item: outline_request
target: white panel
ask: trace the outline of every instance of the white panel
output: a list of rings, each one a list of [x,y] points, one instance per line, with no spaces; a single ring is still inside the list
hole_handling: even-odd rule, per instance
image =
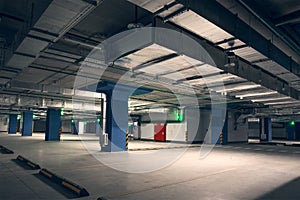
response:
[[[84,134],[84,122],[79,122],[78,129],[78,134]]]
[[[115,61],[115,64],[121,66],[128,68],[133,68],[146,62],[160,57],[168,55],[175,52],[169,49],[156,44],[153,44],[149,46],[138,51],[127,56],[121,58]]]
[[[176,16],[169,21],[171,21],[176,24],[201,36],[202,37],[207,39],[215,43],[216,42],[222,41],[226,39],[232,38],[233,36],[220,28],[214,24],[202,17],[198,15],[194,12],[190,10],[188,11],[183,13],[177,16]]]
[[[187,130],[187,123],[185,122],[181,123],[173,123],[167,124],[166,131],[166,140],[169,141],[180,141],[184,142],[185,141],[185,137]]]
[[[241,57],[250,62],[266,59],[268,58],[254,49],[250,47],[244,47],[246,48],[241,48],[233,51],[234,53],[240,57]]]
[[[141,127],[141,138],[144,139],[149,139],[154,140],[154,124],[142,124]]]

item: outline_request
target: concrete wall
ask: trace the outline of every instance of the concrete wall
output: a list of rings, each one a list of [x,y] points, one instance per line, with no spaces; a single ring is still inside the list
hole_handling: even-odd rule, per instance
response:
[[[251,138],[257,138],[258,140],[259,136],[259,123],[257,122],[248,122],[248,137]]]
[[[287,139],[287,131],[285,125],[283,127],[278,124],[280,123],[275,123],[277,122],[273,123],[272,124],[272,138],[275,139]],[[248,122],[249,131],[248,129],[249,137],[252,138],[259,138],[259,123],[257,122]]]
[[[179,141],[184,142],[186,138],[187,127],[187,123],[185,122],[181,122],[183,123],[171,123],[167,124],[166,131],[166,140],[169,141]]]
[[[71,129],[71,120],[62,120],[62,132],[65,133],[71,133],[72,132]]]
[[[46,120],[34,120],[33,127],[33,132],[42,132],[44,133],[46,129]]]
[[[273,122],[272,125],[272,137],[275,139],[287,139],[288,135],[286,127],[286,124],[284,123]]]
[[[154,140],[154,124],[142,124],[141,127],[141,139],[149,139]]]
[[[238,120],[238,113],[230,111],[228,113],[228,142],[247,142],[248,140],[248,121],[246,120]]]
[[[85,126],[85,133],[93,133],[91,134],[96,133],[96,122],[87,122]]]
[[[210,121],[210,117],[211,115],[209,110],[204,110],[186,109],[185,114],[185,118],[187,122],[188,141],[200,142],[204,141],[205,136],[209,127]]]
[[[190,109],[186,109],[185,114],[184,121],[180,123],[168,123],[166,129],[166,140],[173,141],[182,141],[182,142],[186,141],[186,131],[188,134],[188,141],[199,142],[203,142],[206,135],[209,127],[211,114],[210,110],[201,109],[201,110]],[[228,112],[228,142],[244,142],[248,141],[248,124],[247,120],[237,123],[237,119],[238,115],[233,112]],[[154,139],[154,124],[142,124],[141,129],[141,139]]]
[[[8,116],[0,116],[0,132],[7,132],[8,130]]]
[[[45,132],[46,130],[46,120],[34,120],[33,131],[34,132]],[[65,133],[71,133],[71,121],[69,120],[63,120],[62,123],[62,132]]]

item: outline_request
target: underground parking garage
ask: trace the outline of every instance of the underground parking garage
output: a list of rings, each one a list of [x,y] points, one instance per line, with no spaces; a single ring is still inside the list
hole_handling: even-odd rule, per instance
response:
[[[0,199],[147,199],[229,199],[299,199],[300,153],[300,22],[299,15],[300,5],[297,0],[280,1],[274,0],[124,0],[20,0],[14,1],[2,0],[0,7]]]

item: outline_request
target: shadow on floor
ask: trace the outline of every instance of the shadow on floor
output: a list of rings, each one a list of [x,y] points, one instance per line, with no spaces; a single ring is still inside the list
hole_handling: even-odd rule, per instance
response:
[[[269,200],[273,199],[280,200],[299,200],[300,198],[300,194],[299,190],[300,186],[300,178],[297,178],[287,183],[260,197],[256,198],[256,200]]]
[[[11,159],[12,161],[23,168],[23,169],[28,170],[33,170],[31,167],[20,161],[16,159]]]
[[[70,199],[78,198],[78,196],[74,193],[60,185],[53,182],[47,178],[37,173],[38,174],[33,174],[34,176],[52,188],[63,195],[67,198]]]
[[[13,151],[1,146],[0,147],[0,152],[3,154],[14,154],[14,152]]]

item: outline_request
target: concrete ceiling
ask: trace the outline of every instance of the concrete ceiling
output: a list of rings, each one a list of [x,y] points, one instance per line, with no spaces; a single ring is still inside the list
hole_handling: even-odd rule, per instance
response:
[[[183,89],[183,84],[189,84],[195,90],[200,106],[209,106],[212,92],[227,100],[229,106],[239,109],[251,109],[255,115],[287,115],[291,118],[297,116],[300,110],[300,19],[299,15],[300,5],[297,0],[219,0],[215,1],[207,0],[177,0],[154,0],[150,1],[132,0],[78,0],[74,1],[64,0],[44,0],[14,1],[2,0],[0,4],[0,91],[1,113],[19,112],[25,109],[39,110],[38,102],[50,100],[68,102],[73,98],[66,90],[73,89],[75,78],[81,65],[93,48],[109,37],[126,30],[133,25],[153,25],[180,31],[192,37],[208,51],[215,61],[216,66],[211,66],[202,60],[197,60],[197,66],[191,66],[169,47],[163,45],[153,44],[122,56],[107,69],[101,79],[115,82],[124,74],[129,73],[128,84],[135,84],[130,76],[142,79],[148,87],[154,90],[152,93],[131,97],[131,111],[145,109],[155,106],[180,106],[176,95],[187,95]],[[89,81],[82,81],[81,85],[86,85],[98,80],[95,71],[99,70],[96,65],[90,63],[83,74]],[[193,73],[195,67],[201,69],[204,75],[195,77]],[[31,97],[35,104],[23,103],[19,99]],[[178,80],[177,72],[183,73],[187,81]],[[82,97],[82,101],[94,100],[93,95]],[[168,80],[169,87],[162,87],[163,80]],[[220,85],[220,79],[224,84],[224,89]],[[209,89],[206,84],[213,84]],[[178,92],[171,92],[170,87]],[[190,59],[188,55],[180,55]]]

